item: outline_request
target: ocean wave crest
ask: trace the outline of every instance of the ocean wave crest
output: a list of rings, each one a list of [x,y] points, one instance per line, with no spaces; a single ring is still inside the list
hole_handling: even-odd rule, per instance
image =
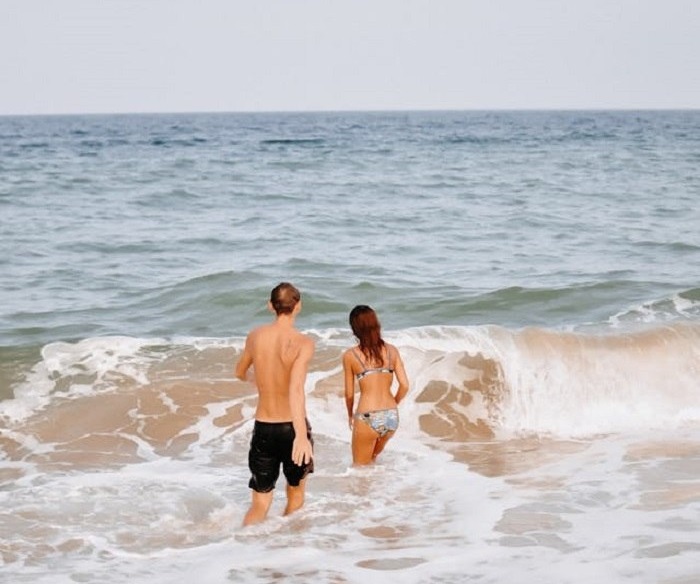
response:
[[[679,323],[626,333],[586,334],[531,327],[517,330],[494,326],[466,327],[419,327],[386,332],[386,339],[400,348],[411,383],[411,391],[403,407],[406,432],[459,442],[479,438],[519,435],[583,436],[661,428],[699,421],[697,373],[700,368],[700,325]],[[73,343],[52,343],[43,348],[41,359],[15,388],[15,399],[0,401],[0,418],[16,424],[60,403],[64,409],[71,400],[96,399],[114,393],[135,398],[148,389],[166,397],[170,392],[198,394],[198,407],[205,405],[208,388],[234,399],[242,390],[232,371],[243,342],[242,335],[228,338],[183,337],[178,339],[135,339],[127,337],[97,337]],[[354,342],[348,330],[339,328],[306,332],[317,338],[317,351],[308,376],[309,408],[335,412],[319,427],[334,431],[336,411],[326,406],[333,393],[342,398],[341,353]]]

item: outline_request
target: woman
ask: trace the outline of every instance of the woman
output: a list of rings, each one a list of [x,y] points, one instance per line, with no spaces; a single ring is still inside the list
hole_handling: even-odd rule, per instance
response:
[[[367,305],[358,305],[350,311],[349,324],[359,344],[343,353],[344,384],[349,426],[352,431],[352,447],[353,465],[365,465],[373,462],[382,451],[398,427],[398,405],[408,392],[409,386],[403,362],[396,347],[385,342],[381,336],[381,326],[374,310]],[[353,414],[355,387],[355,380],[359,384],[360,396],[357,412]],[[398,388],[394,396],[391,392],[394,376],[398,382]]]

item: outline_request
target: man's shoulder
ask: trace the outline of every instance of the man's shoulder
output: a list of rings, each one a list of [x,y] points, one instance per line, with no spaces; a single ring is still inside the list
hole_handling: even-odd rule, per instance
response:
[[[248,334],[248,338],[253,338],[262,334],[266,334],[264,333],[272,327],[268,324],[263,324],[250,330]]]
[[[315,343],[314,339],[310,336],[304,333],[298,332],[298,336],[299,340],[300,343],[309,347],[315,347]]]
[[[315,341],[309,336],[301,332],[297,332],[297,341],[299,349],[299,354],[305,353],[311,355],[315,350]]]

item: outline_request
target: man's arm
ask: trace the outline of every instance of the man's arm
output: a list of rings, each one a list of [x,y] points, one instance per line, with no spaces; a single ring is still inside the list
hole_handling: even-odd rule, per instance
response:
[[[315,349],[313,341],[309,337],[304,337],[299,353],[291,369],[289,393],[290,407],[295,434],[292,452],[292,461],[299,466],[311,461],[313,454],[312,447],[307,435],[305,399],[304,385],[309,365]]]
[[[235,376],[242,381],[254,382],[254,374],[249,370],[253,362],[251,348],[252,342],[249,335],[246,340],[245,346],[243,352],[236,365],[235,370]]]

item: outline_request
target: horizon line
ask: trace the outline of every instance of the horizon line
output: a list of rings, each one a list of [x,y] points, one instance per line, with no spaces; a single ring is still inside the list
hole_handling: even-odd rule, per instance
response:
[[[134,111],[40,112],[10,113],[0,113],[0,118],[17,117],[104,116],[153,115],[212,115],[216,114],[227,115],[258,114],[267,115],[294,114],[364,114],[419,113],[448,113],[509,112],[516,113],[523,112],[540,113],[593,112],[685,112],[700,111],[700,107],[530,107],[514,108],[510,107],[478,108],[403,108],[385,109],[381,108],[351,109],[278,109],[200,110],[150,110]]]

